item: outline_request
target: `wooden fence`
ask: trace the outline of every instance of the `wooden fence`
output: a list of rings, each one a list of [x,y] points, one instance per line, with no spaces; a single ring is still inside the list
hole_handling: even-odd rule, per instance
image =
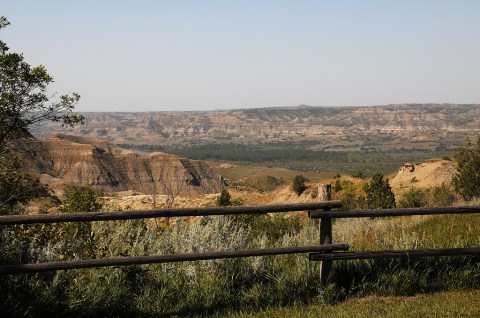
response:
[[[192,261],[257,256],[308,253],[310,261],[321,261],[321,280],[323,285],[331,270],[333,260],[371,259],[404,257],[405,258],[437,256],[480,255],[480,248],[459,248],[439,249],[348,252],[349,244],[333,244],[332,231],[332,218],[386,217],[414,215],[428,215],[480,213],[480,206],[402,209],[360,210],[331,210],[341,208],[341,201],[327,201],[325,202],[255,206],[192,208],[107,212],[66,213],[29,215],[16,215],[0,216],[0,226],[9,226],[21,224],[29,224],[67,222],[81,222],[154,218],[167,217],[187,217],[217,215],[235,215],[242,214],[259,215],[267,213],[278,213],[307,211],[310,218],[320,220],[320,244],[312,246],[289,247],[228,251],[216,251],[205,253],[199,253],[160,255],[82,260],[27,264],[0,265],[0,274],[12,274],[111,266],[115,266]]]

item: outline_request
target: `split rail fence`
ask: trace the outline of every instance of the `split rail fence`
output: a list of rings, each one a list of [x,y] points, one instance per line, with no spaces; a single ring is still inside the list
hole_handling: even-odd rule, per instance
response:
[[[332,231],[332,220],[336,218],[388,217],[399,216],[457,214],[480,213],[480,206],[425,208],[400,209],[358,210],[331,210],[341,208],[341,201],[324,201],[326,202],[252,206],[189,208],[105,212],[66,213],[29,215],[16,215],[0,216],[0,226],[9,226],[23,224],[32,224],[66,222],[83,222],[173,217],[187,217],[221,215],[237,215],[241,214],[258,215],[269,213],[301,212],[307,211],[310,218],[319,219],[320,237],[319,245],[294,247],[285,247],[228,251],[215,251],[204,253],[196,253],[126,257],[95,259],[25,264],[0,265],[0,274],[13,274],[100,267],[193,261],[257,256],[308,253],[310,261],[322,261],[320,281],[324,284],[332,268],[332,261],[337,260],[428,257],[470,255],[480,255],[480,247],[468,248],[424,249],[406,250],[393,250],[349,252],[349,244],[333,244]],[[327,187],[327,200],[330,196],[330,191]]]

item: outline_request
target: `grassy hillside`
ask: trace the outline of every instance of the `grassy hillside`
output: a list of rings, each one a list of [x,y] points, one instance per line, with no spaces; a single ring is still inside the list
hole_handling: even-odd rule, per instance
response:
[[[286,308],[273,308],[251,313],[237,313],[228,315],[225,317],[234,318],[247,318],[290,317],[295,318],[340,317],[344,318],[349,317],[355,318],[360,317],[366,317],[371,318],[387,316],[391,318],[418,317],[418,318],[429,317],[480,317],[480,308],[477,301],[480,297],[480,290],[473,290],[471,291],[444,292],[428,295],[420,295],[409,297],[370,297],[362,299],[356,299],[332,306],[320,305],[288,307]]]
[[[390,149],[386,148],[379,150],[358,149],[354,150],[341,150],[329,151],[312,149],[316,142],[268,142],[270,143],[247,144],[223,143],[164,145],[160,146],[152,145],[135,145],[121,144],[123,148],[135,149],[146,152],[153,151],[166,152],[193,159],[206,160],[218,162],[225,162],[255,166],[279,167],[294,170],[305,171],[345,173],[351,174],[360,170],[364,171],[367,176],[376,171],[388,174],[396,170],[406,162],[420,162],[428,158],[446,156],[451,154],[451,150],[437,149],[414,149],[396,148]]]
[[[264,191],[270,191],[282,185],[291,183],[295,176],[301,174],[311,182],[318,183],[322,183],[333,178],[335,174],[331,172],[305,172],[292,170],[284,168],[254,166],[236,165],[220,165],[211,163],[220,174],[230,181],[231,185],[236,185],[245,186]]]

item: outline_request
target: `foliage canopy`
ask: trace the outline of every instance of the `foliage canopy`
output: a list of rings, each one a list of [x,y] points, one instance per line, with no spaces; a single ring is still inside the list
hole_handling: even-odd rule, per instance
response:
[[[475,197],[480,197],[480,135],[475,145],[472,145],[469,139],[467,139],[465,145],[456,149],[454,157],[458,164],[458,173],[452,178],[452,183],[456,191],[458,191],[463,198],[469,200]]]
[[[27,129],[32,124],[46,120],[50,120],[60,122],[64,125],[70,125],[83,122],[83,116],[70,113],[78,102],[80,97],[76,92],[71,95],[62,95],[56,99],[54,95],[49,95],[48,90],[48,85],[54,81],[53,77],[49,75],[43,65],[33,66],[24,61],[23,53],[11,53],[6,43],[0,40],[0,150],[4,149],[5,143],[9,140],[30,136]],[[3,15],[0,19],[0,30],[9,25],[8,21]]]
[[[395,208],[395,197],[393,193],[389,184],[388,179],[384,178],[383,174],[376,172],[372,177],[370,181],[364,185],[363,189],[365,193],[365,205],[367,209],[380,209]]]
[[[0,157],[0,215],[9,214],[19,214],[19,204],[27,204],[31,199],[48,195],[48,191],[44,186],[40,184],[39,180],[23,170],[20,159],[8,150],[4,150]]]
[[[425,192],[420,189],[412,187],[411,187],[402,195],[398,203],[399,207],[404,208],[419,208],[425,206],[427,203]]]
[[[227,190],[225,189],[223,189],[219,197],[218,196],[216,202],[218,206],[230,206],[231,204],[231,196]]]
[[[70,125],[83,122],[82,115],[70,114],[80,98],[79,94],[63,95],[56,99],[54,95],[48,95],[48,85],[53,82],[53,77],[48,74],[44,66],[32,66],[25,61],[22,54],[10,52],[6,43],[0,40],[0,214],[19,213],[19,204],[25,204],[33,198],[48,195],[48,191],[40,184],[39,180],[30,175],[24,168],[20,158],[12,151],[10,142],[23,138],[31,136],[27,129],[30,125],[46,120],[61,122],[65,125]],[[0,29],[4,28],[10,24],[5,17],[0,16]]]
[[[305,184],[306,179],[305,178],[303,175],[297,175],[294,177],[293,184],[293,189],[295,193],[299,196],[304,192],[307,188]]]

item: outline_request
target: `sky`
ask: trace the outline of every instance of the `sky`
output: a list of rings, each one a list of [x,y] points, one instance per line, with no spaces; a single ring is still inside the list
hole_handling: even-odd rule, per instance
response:
[[[22,52],[30,65],[44,65],[56,81],[49,89],[58,94],[79,93],[82,97],[76,111],[181,111],[306,105],[317,106],[355,106],[406,103],[480,103],[480,1],[454,0],[386,0],[382,1],[362,0],[309,1],[305,0],[222,0],[128,1],[2,0],[0,14],[7,17],[11,25],[0,31],[0,36],[14,52]]]

